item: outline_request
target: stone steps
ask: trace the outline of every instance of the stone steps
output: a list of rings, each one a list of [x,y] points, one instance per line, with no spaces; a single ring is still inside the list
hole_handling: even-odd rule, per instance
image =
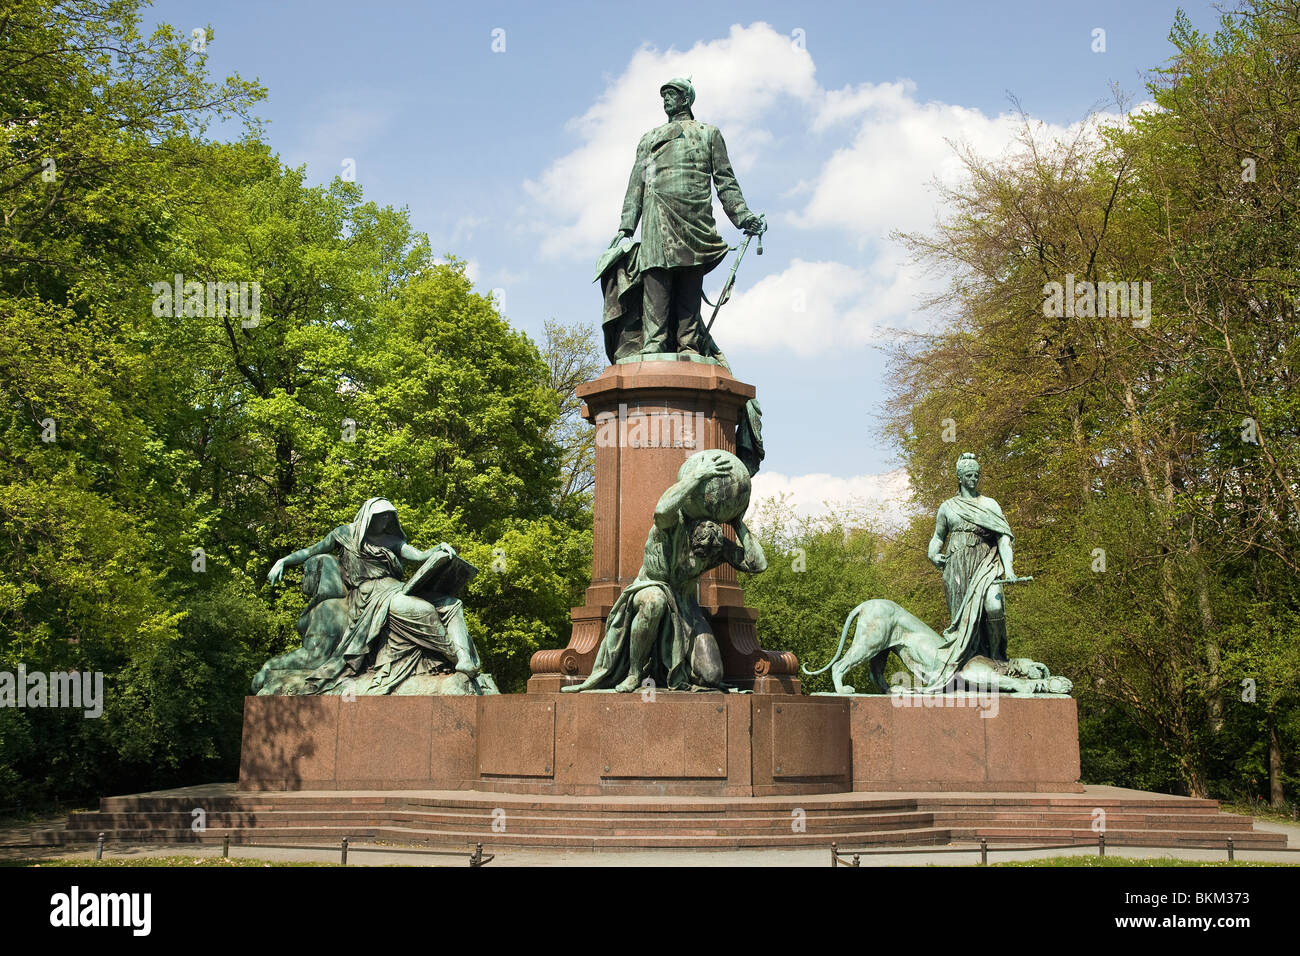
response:
[[[504,818],[509,831],[520,833],[574,832],[583,833],[655,834],[667,828],[686,832],[713,831],[752,834],[786,831],[799,821],[808,832],[890,831],[932,826],[954,828],[991,827],[1028,831],[1093,831],[1090,814],[1024,814],[1005,811],[985,814],[968,811],[939,813],[807,812],[799,819],[790,814],[751,815],[713,814],[700,816],[611,814],[602,816],[508,811]],[[366,827],[376,818],[372,810],[341,810],[233,812],[208,812],[205,825],[210,829],[230,829],[275,827]],[[1111,813],[1107,818],[1107,832],[1140,830],[1218,832],[1228,836],[1250,828],[1249,818],[1192,814],[1185,816]],[[101,831],[127,828],[147,831],[188,829],[193,819],[188,812],[112,812],[74,815],[69,821],[69,829]],[[385,812],[382,819],[394,826],[412,826],[434,830],[448,828],[490,833],[496,819],[489,810],[444,812],[402,810]]]
[[[821,829],[858,830],[902,830],[931,825],[931,813],[879,813],[808,814],[799,818],[792,816],[678,816],[670,818],[633,816],[583,817],[566,814],[533,814],[507,813],[503,820],[511,830],[632,831],[661,832],[666,826],[681,830],[726,830],[764,832],[790,830],[796,822]],[[210,829],[260,829],[265,826],[371,826],[377,815],[367,810],[331,810],[327,812],[261,813],[252,814],[208,813],[204,823]],[[124,827],[139,830],[167,830],[188,829],[193,818],[187,813],[82,813],[69,820],[69,830],[115,830]],[[500,818],[487,813],[447,813],[397,812],[383,814],[383,821],[396,825],[439,829],[450,826],[461,829],[490,831]]]
[[[225,793],[164,793],[106,797],[100,800],[100,811],[179,811],[184,807],[202,806],[208,810],[281,810],[291,808],[384,808],[397,809],[425,807],[459,809],[503,807],[507,809],[573,813],[592,812],[605,814],[767,812],[803,809],[809,813],[869,809],[879,811],[920,809],[936,812],[995,812],[999,810],[1030,812],[1090,811],[1095,808],[1121,812],[1148,812],[1179,816],[1195,811],[1219,814],[1217,801],[1177,797],[1155,797],[1143,800],[1080,795],[1046,796],[1031,794],[992,797],[982,794],[898,796],[871,792],[790,797],[714,798],[690,797],[557,797],[474,791],[446,791],[431,795],[412,795],[401,792],[362,795],[325,792],[233,792]]]
[[[934,812],[930,814],[935,825],[958,826],[967,824],[996,823],[1001,825],[1026,827],[1047,826],[1093,829],[1093,820],[1090,814],[1030,814],[1008,813],[982,814],[975,812]],[[1105,830],[1142,828],[1153,830],[1176,830],[1194,827],[1199,830],[1231,832],[1252,826],[1248,817],[1244,823],[1237,819],[1221,819],[1212,815],[1190,815],[1186,817],[1108,813],[1105,819]]]
[[[728,832],[678,833],[613,833],[591,834],[559,833],[548,834],[457,830],[434,830],[386,827],[296,827],[292,828],[260,827],[255,830],[242,829],[225,831],[209,827],[200,841],[191,830],[114,830],[112,840],[124,842],[187,843],[219,844],[229,834],[233,845],[285,844],[336,845],[346,836],[351,843],[388,842],[405,845],[418,844],[440,848],[458,848],[481,842],[486,847],[606,849],[720,849],[828,846],[831,841],[858,846],[933,846],[950,842],[950,831],[933,828],[919,828],[903,831],[864,831],[822,835],[766,832],[748,835]],[[85,830],[85,840],[94,840],[93,833]]]
[[[833,841],[845,846],[921,846],[982,839],[998,844],[1096,844],[1093,808],[1106,810],[1106,838],[1113,844],[1224,848],[1229,837],[1241,848],[1285,847],[1286,835],[1253,830],[1252,818],[1218,812],[1217,802],[1103,789],[1085,794],[918,794],[858,793],[751,798],[665,797],[562,797],[462,791],[431,793],[251,792],[217,787],[103,798],[99,811],[71,815],[62,840],[93,841],[102,830],[114,841],[193,842],[271,843],[334,844],[343,838],[456,847],[478,842],[491,846],[610,849],[826,846]],[[206,830],[201,838],[190,827],[195,806],[206,810]]]

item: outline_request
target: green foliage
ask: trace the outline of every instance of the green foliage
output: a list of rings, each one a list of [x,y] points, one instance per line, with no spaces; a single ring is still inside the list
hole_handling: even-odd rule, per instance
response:
[[[964,152],[970,180],[950,193],[953,214],[936,235],[905,237],[920,256],[950,273],[953,328],[903,345],[894,355],[891,435],[901,444],[919,501],[931,510],[951,493],[951,467],[959,450],[977,452],[986,484],[1016,531],[1017,571],[1037,579],[1009,596],[1010,646],[1076,679],[1087,779],[1166,789],[1176,786],[1197,795],[1261,793],[1279,805],[1295,781],[1296,616],[1300,611],[1300,377],[1300,324],[1296,320],[1300,119],[1300,41],[1293,4],[1254,0],[1224,17],[1214,37],[1197,34],[1180,15],[1170,36],[1177,52],[1150,89],[1159,108],[1066,142],[1039,142],[1026,124],[1022,150],[992,162]],[[1042,304],[1050,284],[1073,274],[1076,282],[1150,282],[1150,323],[1082,310],[1054,317]],[[1259,690],[1253,701],[1238,700],[1247,679]]]
[[[1082,854],[993,863],[989,865],[1005,867],[1129,868],[1172,867],[1196,868],[1300,866],[1295,863],[1281,863],[1269,861],[1237,860],[1231,861],[1223,860],[1201,861],[1171,857],[1134,858],[1110,855],[1086,855]]]
[[[294,587],[268,588],[264,578],[274,558],[320,539],[375,494],[393,499],[412,542],[423,548],[447,540],[483,570],[466,595],[468,621],[489,670],[505,688],[522,689],[533,650],[562,643],[590,566],[590,523],[580,502],[564,501],[556,424],[572,383],[559,388],[540,350],[473,290],[457,259],[434,265],[425,236],[413,231],[406,212],[365,202],[359,186],[339,180],[313,188],[262,144],[249,110],[264,91],[235,77],[213,84],[187,36],[165,26],[142,38],[135,1],[39,0],[0,12],[0,100],[7,120],[0,147],[0,406],[0,670],[104,672],[105,713],[95,720],[65,709],[0,709],[0,807],[233,777],[237,769],[243,698],[260,663],[294,645],[304,598]],[[258,283],[259,316],[186,306],[165,292],[180,281]],[[243,140],[221,144],[204,138],[207,121],[225,113],[246,120]]]
[[[218,868],[241,867],[319,867],[340,865],[332,862],[318,862],[271,860],[240,856],[228,857],[210,855],[200,856],[173,856],[162,856],[107,858],[99,860],[79,858],[53,858],[15,859],[0,861],[0,868],[39,866],[43,868],[55,867],[100,868],[144,867],[152,868],[161,867],[213,867]]]
[[[580,533],[555,518],[521,519],[512,520],[497,537],[460,552],[481,570],[466,589],[467,621],[476,646],[503,693],[524,692],[530,672],[529,659],[536,650],[565,645],[571,628],[570,609],[582,603],[582,594],[590,575],[592,541],[589,527]]]
[[[820,521],[798,517],[778,499],[769,500],[749,518],[768,558],[768,569],[759,575],[741,575],[747,605],[758,612],[758,638],[762,647],[793,651],[802,663],[813,669],[823,666],[834,654],[844,620],[850,611],[862,601],[882,595],[882,581],[876,570],[878,539],[849,513],[836,514]],[[806,692],[834,691],[829,672],[813,677],[800,675]]]

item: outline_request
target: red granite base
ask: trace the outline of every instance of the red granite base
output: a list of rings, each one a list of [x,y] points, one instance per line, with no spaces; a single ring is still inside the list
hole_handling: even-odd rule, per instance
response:
[[[588,795],[606,794],[747,796],[845,792],[851,787],[848,711],[842,700],[765,695],[658,693],[650,700],[639,694],[531,694],[469,698],[361,697],[352,702],[342,698],[247,697],[239,788],[246,790],[336,790],[470,789],[520,793]]]
[[[1000,698],[995,716],[987,706],[899,707],[891,698],[658,692],[652,700],[637,694],[540,694],[469,697],[247,697],[239,786],[240,790],[469,790],[531,794],[605,795],[770,796],[879,790],[1078,792],[1079,763],[1075,701],[1068,699]]]
[[[910,697],[858,696],[845,699],[849,702],[853,758],[853,791],[1008,791],[1081,792],[1077,708],[1075,699],[1007,696],[918,695]]]

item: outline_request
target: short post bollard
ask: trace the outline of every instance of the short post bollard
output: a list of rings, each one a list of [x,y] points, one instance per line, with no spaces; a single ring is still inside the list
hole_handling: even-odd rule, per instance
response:
[[[987,841],[985,838],[981,838],[980,843],[980,865],[987,865],[988,861],[987,845]]]
[[[105,841],[105,832],[99,832],[98,835],[95,859],[98,861],[102,859]]]
[[[230,841],[230,837],[228,834],[223,837],[223,853],[222,851],[223,858],[229,858]]]
[[[343,837],[341,844],[341,865],[345,866],[347,865],[348,847],[349,842],[347,837]]]
[[[831,867],[838,867],[838,856],[837,843],[833,842],[831,846]]]
[[[1103,832],[1098,835],[1098,842],[1099,856],[1104,857],[1105,855],[1105,837]]]
[[[1228,861],[1234,861],[1234,841],[1230,836],[1227,840],[1227,857]]]
[[[859,855],[855,853],[853,857],[852,866],[856,868],[856,867],[860,867],[860,859]]]

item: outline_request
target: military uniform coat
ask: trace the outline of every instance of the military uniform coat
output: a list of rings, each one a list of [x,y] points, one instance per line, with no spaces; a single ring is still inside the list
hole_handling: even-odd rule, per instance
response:
[[[721,133],[716,127],[681,117],[652,130],[640,139],[623,206],[620,228],[631,235],[640,219],[641,239],[638,257],[639,270],[703,266],[706,272],[716,266],[727,254],[728,244],[718,235],[712,210],[712,188],[715,184],[725,213],[738,229],[752,214],[744,200],[729,159]]]

